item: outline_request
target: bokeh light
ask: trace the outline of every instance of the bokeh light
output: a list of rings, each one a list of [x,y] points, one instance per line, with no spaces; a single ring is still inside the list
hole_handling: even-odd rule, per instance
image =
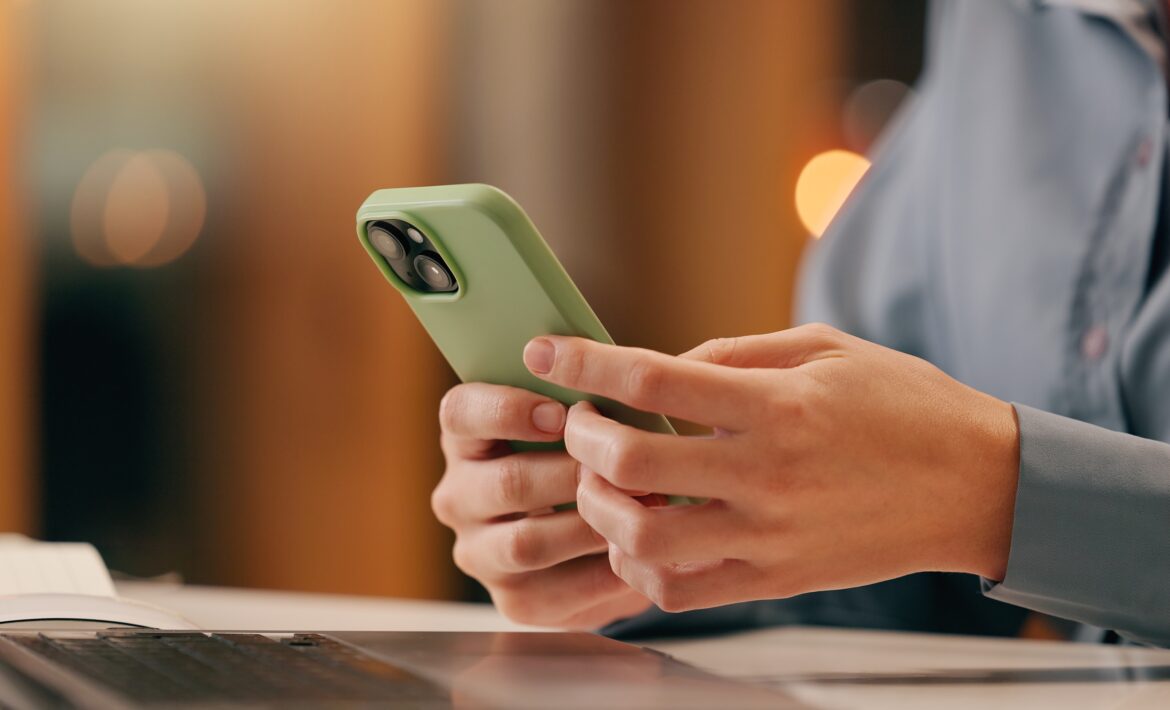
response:
[[[799,218],[811,235],[817,238],[821,236],[852,191],[871,165],[865,157],[849,151],[837,149],[824,152],[813,157],[801,171],[796,187],[796,206]]]
[[[160,266],[181,257],[195,242],[205,222],[207,204],[206,193],[200,175],[190,161],[173,150],[155,150],[149,152],[153,165],[165,182],[169,199],[168,217],[165,230],[157,244],[135,263],[139,266],[146,267]]]
[[[141,152],[133,155],[120,167],[109,187],[103,215],[103,227],[107,251],[117,263],[129,265],[140,261],[161,241],[167,226],[169,207],[169,196],[165,180],[149,155]]]
[[[115,149],[107,152],[94,161],[86,171],[75,189],[70,210],[71,234],[75,250],[82,259],[94,266],[110,266],[116,263],[106,246],[104,234],[104,216],[106,201],[111,185],[121,168],[133,156],[133,152],[125,149]]]
[[[189,249],[203,227],[206,211],[206,194],[197,171],[186,158],[171,150],[132,151],[125,149],[114,149],[104,154],[93,163],[78,183],[71,206],[71,229],[74,246],[79,256],[92,265],[105,267],[118,265],[140,267],[158,266],[173,261]]]

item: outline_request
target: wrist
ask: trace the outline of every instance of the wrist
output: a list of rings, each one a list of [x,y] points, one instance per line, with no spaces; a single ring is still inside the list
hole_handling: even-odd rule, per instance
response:
[[[971,543],[971,553],[967,571],[995,581],[1002,581],[1006,573],[1011,545],[1015,503],[1019,472],[1019,425],[1014,406],[1008,403],[987,396],[987,407],[979,425],[981,430],[979,448],[973,459],[976,464],[969,480],[975,489],[969,499],[978,502],[970,512],[973,516],[968,538]]]

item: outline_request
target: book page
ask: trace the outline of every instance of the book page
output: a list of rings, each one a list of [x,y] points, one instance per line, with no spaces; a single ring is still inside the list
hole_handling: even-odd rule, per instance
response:
[[[111,577],[97,550],[89,543],[50,543],[35,541],[17,534],[0,534],[0,596],[7,595],[56,593],[65,594],[82,594],[113,597],[115,592]]]

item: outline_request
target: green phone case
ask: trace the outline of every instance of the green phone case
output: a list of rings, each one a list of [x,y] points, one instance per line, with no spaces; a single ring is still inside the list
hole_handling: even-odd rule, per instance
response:
[[[531,338],[549,334],[582,336],[608,344],[613,341],[523,210],[506,193],[485,184],[471,184],[378,190],[357,211],[357,231],[362,244],[390,283],[401,293],[461,380],[516,386],[541,393],[568,404],[587,399],[612,418],[648,431],[674,433],[666,417],[636,410],[621,404],[551,384],[532,375],[522,362],[522,351]],[[430,239],[460,285],[455,293],[427,293],[414,289],[399,278],[369,242],[366,225],[372,221],[398,219],[413,224]],[[520,448],[547,448],[528,445],[516,445]]]

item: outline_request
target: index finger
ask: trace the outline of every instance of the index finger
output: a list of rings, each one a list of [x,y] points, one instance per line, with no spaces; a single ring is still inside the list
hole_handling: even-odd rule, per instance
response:
[[[564,405],[550,398],[519,388],[483,383],[465,383],[452,388],[441,400],[439,414],[444,448],[464,458],[486,458],[498,447],[498,442],[508,440],[538,442],[550,442],[561,440],[567,415]]]
[[[563,336],[542,336],[529,342],[524,351],[524,362],[532,372],[541,378],[572,389],[600,395],[626,404],[636,409],[673,416],[700,424],[732,430],[743,429],[750,419],[751,403],[758,397],[758,383],[742,371],[711,364],[678,358],[648,350],[604,344],[587,339]]]

